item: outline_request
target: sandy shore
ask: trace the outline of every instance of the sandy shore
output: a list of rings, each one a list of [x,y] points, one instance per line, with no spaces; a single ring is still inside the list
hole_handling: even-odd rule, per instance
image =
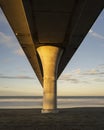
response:
[[[56,114],[42,114],[40,113],[40,109],[4,109],[6,110],[0,109],[0,130],[104,130],[104,108],[70,108],[68,109],[60,109],[59,108],[60,112]]]

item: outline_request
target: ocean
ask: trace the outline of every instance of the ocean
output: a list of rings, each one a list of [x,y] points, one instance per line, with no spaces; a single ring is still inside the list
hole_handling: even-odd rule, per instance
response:
[[[84,107],[104,107],[104,96],[61,96],[57,97],[57,104],[58,108],[69,108]],[[36,108],[42,108],[42,97],[40,96],[0,96],[0,109],[21,109]]]

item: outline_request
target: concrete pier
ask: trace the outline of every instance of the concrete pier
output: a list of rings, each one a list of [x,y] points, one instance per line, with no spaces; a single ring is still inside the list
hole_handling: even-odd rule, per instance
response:
[[[40,57],[42,63],[43,69],[43,106],[42,113],[54,113],[58,112],[57,107],[57,74],[58,66],[63,50],[60,48],[55,46],[51,46],[47,45],[49,46],[41,46],[37,48],[37,51]]]

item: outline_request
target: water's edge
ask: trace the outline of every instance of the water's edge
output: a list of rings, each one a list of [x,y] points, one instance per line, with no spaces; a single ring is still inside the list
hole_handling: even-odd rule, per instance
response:
[[[104,107],[104,96],[58,96],[57,100],[57,104],[58,108],[68,108],[83,107]],[[12,109],[21,108],[25,109],[30,108],[42,108],[42,98],[44,97],[40,96],[0,96],[0,109],[9,109],[14,108]]]

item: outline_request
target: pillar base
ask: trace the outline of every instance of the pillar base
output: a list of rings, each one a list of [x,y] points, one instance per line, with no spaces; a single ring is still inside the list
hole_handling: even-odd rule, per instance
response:
[[[57,109],[43,109],[42,108],[41,113],[58,113],[60,111]]]

